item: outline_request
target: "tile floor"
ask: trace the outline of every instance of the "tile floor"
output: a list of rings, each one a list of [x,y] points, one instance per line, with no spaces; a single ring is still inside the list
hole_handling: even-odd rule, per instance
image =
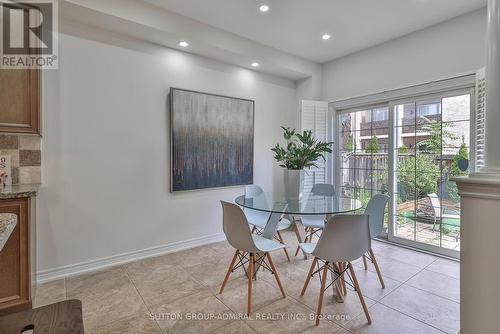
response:
[[[288,298],[282,299],[273,277],[267,272],[260,272],[256,282],[253,298],[253,317],[245,319],[247,285],[242,270],[235,271],[223,294],[219,296],[218,291],[234,251],[226,242],[222,242],[167,255],[143,260],[105,270],[42,284],[37,290],[35,305],[40,306],[66,299],[76,298],[82,300],[86,333],[320,333],[398,333],[457,333],[459,329],[459,263],[379,242],[372,243],[386,283],[386,289],[381,289],[372,264],[366,272],[359,261],[355,265],[358,278],[374,323],[368,326],[357,297],[353,291],[349,291],[344,303],[337,303],[334,299],[330,288],[325,296],[323,311],[328,320],[322,320],[318,328],[309,318],[316,308],[319,291],[318,277],[314,277],[304,297],[299,296],[311,260],[304,260],[300,255],[288,262],[282,251],[272,254]],[[286,232],[284,236],[293,258],[296,242],[293,232]]]

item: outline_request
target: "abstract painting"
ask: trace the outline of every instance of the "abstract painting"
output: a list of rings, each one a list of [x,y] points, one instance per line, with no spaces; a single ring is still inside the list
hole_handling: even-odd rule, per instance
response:
[[[171,87],[170,96],[171,118],[171,138],[172,146],[171,192],[208,188],[253,184],[254,126],[254,101],[180,89]]]

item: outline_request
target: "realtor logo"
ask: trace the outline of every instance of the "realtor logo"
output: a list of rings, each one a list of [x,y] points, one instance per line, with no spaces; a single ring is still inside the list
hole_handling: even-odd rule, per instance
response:
[[[58,68],[58,40],[57,31],[58,15],[57,0],[32,0],[16,1],[0,0],[0,11],[1,23],[0,28],[1,48],[0,53],[1,57],[0,68],[19,69],[53,69]]]

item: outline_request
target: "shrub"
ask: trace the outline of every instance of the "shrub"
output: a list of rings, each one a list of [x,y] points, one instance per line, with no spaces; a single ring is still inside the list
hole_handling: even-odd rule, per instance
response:
[[[380,149],[380,147],[377,136],[375,134],[370,140],[365,150],[368,153],[378,153]]]
[[[440,171],[429,155],[418,155],[416,156],[409,156],[404,158],[397,166],[398,178],[399,183],[402,189],[397,189],[405,194],[406,199],[412,199],[424,197],[431,193],[436,193],[437,191],[438,181],[440,177]]]

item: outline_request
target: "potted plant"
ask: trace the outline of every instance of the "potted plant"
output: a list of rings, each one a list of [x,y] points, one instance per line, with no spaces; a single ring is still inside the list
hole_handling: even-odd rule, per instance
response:
[[[279,143],[271,149],[274,153],[274,157],[281,167],[285,168],[284,177],[285,191],[286,197],[299,198],[302,189],[304,169],[314,167],[318,167],[316,164],[319,158],[325,160],[325,154],[332,152],[331,146],[333,145],[333,142],[322,142],[315,139],[312,134],[312,131],[305,131],[301,134],[294,129],[286,127],[281,127],[283,130],[283,136],[287,143],[286,147],[282,147]]]

